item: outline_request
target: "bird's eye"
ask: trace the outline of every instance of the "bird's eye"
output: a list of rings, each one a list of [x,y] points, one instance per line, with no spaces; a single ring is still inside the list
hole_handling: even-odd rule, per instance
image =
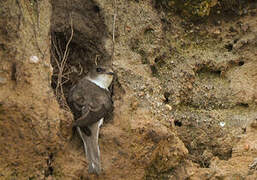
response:
[[[103,71],[102,68],[96,68],[97,73],[98,72],[102,72]]]

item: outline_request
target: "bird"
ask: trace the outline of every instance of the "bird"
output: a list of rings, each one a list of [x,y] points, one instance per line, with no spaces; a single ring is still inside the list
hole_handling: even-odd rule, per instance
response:
[[[83,142],[86,157],[89,163],[88,172],[91,173],[100,174],[101,170],[100,153],[98,141],[100,127],[107,115],[111,113],[113,109],[113,104],[110,91],[108,89],[112,83],[114,74],[111,67],[105,66],[100,66],[96,65],[96,67],[92,68],[87,75],[80,80],[71,88],[69,92],[68,101],[75,115],[74,116],[76,120],[71,127],[80,134],[79,135]]]

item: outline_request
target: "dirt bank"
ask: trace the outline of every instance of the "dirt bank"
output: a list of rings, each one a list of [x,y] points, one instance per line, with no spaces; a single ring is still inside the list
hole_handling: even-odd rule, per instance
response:
[[[186,11],[174,11],[177,2],[162,1],[160,4],[153,1],[100,0],[90,1],[51,1],[43,0],[13,3],[1,2],[0,39],[0,155],[0,179],[211,179],[257,179],[255,159],[257,155],[256,117],[257,89],[256,73],[257,65],[257,6],[255,1],[250,1],[243,6],[233,5],[232,11],[225,5],[198,6],[208,7],[203,16],[191,19],[185,16],[199,15],[203,14],[191,14]],[[112,64],[116,75],[113,87],[114,110],[112,119],[105,123],[100,132],[100,146],[102,157],[103,174],[97,176],[88,174],[81,140],[75,136],[70,140],[72,115],[65,101],[69,88],[87,73],[95,62],[102,64]],[[194,4],[195,11],[199,4]],[[113,34],[116,39],[113,45]],[[114,24],[114,13],[116,17]]]

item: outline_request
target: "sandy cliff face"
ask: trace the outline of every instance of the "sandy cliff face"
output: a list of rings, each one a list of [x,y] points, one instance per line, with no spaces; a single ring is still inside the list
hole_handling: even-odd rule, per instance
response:
[[[233,14],[238,9],[234,8],[232,14],[226,13],[214,16],[215,12],[210,11],[210,16],[201,23],[191,23],[172,11],[176,4],[168,3],[159,4],[152,1],[101,0],[91,1],[43,1],[1,2],[0,60],[0,179],[257,179],[255,160],[257,155],[256,134],[256,104],[257,92],[256,88],[257,32],[257,16],[256,1],[241,9],[242,13]],[[65,101],[69,88],[86,74],[95,62],[102,64],[112,64],[116,75],[113,88],[114,111],[112,119],[105,123],[100,132],[100,146],[102,157],[103,174],[97,176],[88,174],[82,143],[77,136],[70,139],[72,116]],[[116,15],[115,24],[115,52],[112,43],[114,14]]]
[[[50,63],[50,38],[49,34],[50,26],[51,6],[48,1],[42,1],[37,3],[26,1],[1,1],[1,18],[0,22],[1,26],[0,37],[1,46],[0,53],[0,77],[1,81],[0,86],[0,130],[1,134],[0,141],[0,179],[41,179],[52,170],[47,162],[59,147],[61,143],[60,132],[59,128],[61,119],[65,120],[56,100],[50,85],[52,70]]]

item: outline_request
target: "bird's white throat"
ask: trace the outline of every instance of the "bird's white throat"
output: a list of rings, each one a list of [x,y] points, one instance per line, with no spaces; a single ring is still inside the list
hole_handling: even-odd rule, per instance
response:
[[[111,75],[106,74],[102,74],[97,76],[93,78],[92,78],[88,76],[87,79],[92,82],[99,86],[100,87],[104,89],[108,90],[108,88],[111,84],[113,79],[113,76]]]

